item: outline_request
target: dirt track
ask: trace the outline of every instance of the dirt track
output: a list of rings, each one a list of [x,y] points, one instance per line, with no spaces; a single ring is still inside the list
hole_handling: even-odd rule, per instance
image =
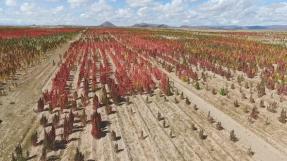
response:
[[[263,161],[269,161],[271,160],[282,161],[286,160],[287,156],[276,149],[271,145],[255,134],[235,121],[230,117],[222,112],[212,105],[186,88],[184,84],[177,78],[169,74],[170,78],[175,81],[174,82],[176,87],[182,91],[184,91],[194,104],[196,104],[199,106],[200,110],[202,110],[206,113],[211,112],[213,117],[217,120],[220,120],[225,128],[230,131],[234,129],[236,129],[236,134],[238,134],[239,138],[239,142],[243,144],[248,145],[256,152],[254,156],[255,159]]]

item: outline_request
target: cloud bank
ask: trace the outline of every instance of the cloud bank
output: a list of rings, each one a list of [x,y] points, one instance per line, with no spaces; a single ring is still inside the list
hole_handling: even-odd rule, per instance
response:
[[[105,21],[110,21],[118,25],[126,26],[141,22],[162,24],[162,23],[174,26],[187,25],[192,25],[196,26],[205,25],[278,25],[287,23],[287,2],[283,0],[210,0],[20,0],[2,0],[0,3],[0,24],[19,25],[28,25],[32,24],[43,25],[97,25]]]

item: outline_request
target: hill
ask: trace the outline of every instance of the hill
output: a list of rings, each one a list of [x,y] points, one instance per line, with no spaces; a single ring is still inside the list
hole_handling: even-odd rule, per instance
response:
[[[108,21],[106,21],[100,25],[98,26],[101,27],[115,27],[117,26],[112,23]]]

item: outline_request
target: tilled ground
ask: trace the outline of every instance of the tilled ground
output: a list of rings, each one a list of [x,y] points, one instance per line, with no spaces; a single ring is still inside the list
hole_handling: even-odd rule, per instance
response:
[[[121,105],[111,105],[114,112],[111,115],[106,112],[105,106],[98,109],[105,126],[102,130],[104,131],[104,136],[99,139],[93,138],[91,134],[91,124],[89,123],[69,136],[72,141],[67,144],[66,148],[55,151],[49,152],[47,156],[57,156],[61,161],[72,160],[77,148],[84,154],[86,159],[103,161],[108,160],[136,160],[140,161],[145,160],[153,160],[157,161],[164,160],[176,161],[202,160],[216,160],[220,161],[225,160],[231,161],[240,160],[253,160],[247,153],[249,147],[240,143],[235,143],[229,140],[229,131],[216,129],[215,124],[208,122],[207,116],[203,111],[194,109],[193,99],[190,98],[192,104],[189,105],[185,104],[185,99],[181,99],[179,95],[175,95],[166,97],[160,94],[160,90],[156,89],[153,94],[134,95],[129,97],[130,103],[123,102]],[[70,89],[70,93],[76,91],[80,93],[84,92],[82,88],[77,88],[77,79],[80,68],[78,65],[75,70],[70,73],[72,80],[67,84],[71,84]],[[98,90],[89,92],[90,100],[88,106],[84,107],[88,117],[93,113],[92,105],[92,98],[94,94],[101,95],[100,87]],[[39,160],[41,153],[41,146],[31,148],[31,155],[35,157],[31,160]],[[43,128],[39,127],[37,130],[40,135],[39,140],[43,139]],[[110,58],[108,60],[113,72],[115,71],[115,66]],[[204,134],[207,137],[203,139],[199,136],[200,130],[204,130]],[[113,130],[118,138],[114,141],[111,134]],[[44,113],[51,120],[52,118],[48,111]],[[62,119],[67,115],[67,111],[60,115]],[[82,125],[79,123],[74,123],[75,128]],[[78,110],[73,113],[78,115],[82,110]],[[56,131],[61,133],[62,129],[60,126]],[[158,119],[158,113],[160,113],[163,119]],[[184,97],[186,97],[186,91],[179,89],[184,92]],[[175,97],[179,102],[174,102]],[[101,58],[98,64],[103,61]],[[113,78],[113,73],[109,76]],[[37,118],[40,119],[41,115]]]
[[[86,160],[108,161],[112,160],[133,161],[153,160],[158,161],[188,161],[192,160],[199,161],[242,161],[253,160],[268,161],[273,160],[280,161],[286,160],[287,156],[284,148],[285,142],[280,143],[280,136],[271,139],[272,132],[279,129],[280,123],[274,123],[274,127],[259,128],[266,116],[274,120],[276,116],[270,114],[260,108],[260,112],[264,114],[254,125],[250,125],[247,120],[248,116],[242,111],[242,106],[252,106],[247,100],[241,100],[240,107],[236,109],[232,106],[235,99],[240,98],[240,93],[234,89],[230,98],[212,94],[209,90],[196,91],[192,85],[178,79],[173,73],[169,73],[163,69],[153,60],[148,60],[163,71],[174,84],[172,96],[163,96],[158,88],[151,94],[136,94],[129,97],[129,102],[124,101],[117,105],[110,105],[113,112],[109,114],[106,107],[100,107],[97,112],[101,115],[103,125],[102,130],[104,135],[99,139],[95,139],[91,134],[92,125],[89,121],[93,112],[92,99],[95,94],[101,95],[101,86],[98,82],[98,89],[89,93],[89,104],[74,111],[75,117],[74,129],[65,148],[48,152],[48,157],[52,157],[62,161],[72,161],[77,148],[84,154]],[[1,145],[0,160],[7,161],[17,143],[22,143],[30,152],[31,160],[40,161],[42,145],[34,147],[29,146],[31,133],[36,130],[39,135],[38,140],[43,140],[44,130],[38,123],[43,114],[51,121],[53,114],[47,111],[37,116],[33,111],[36,103],[43,89],[49,89],[51,85],[51,80],[58,66],[52,66],[52,60],[58,62],[60,54],[67,50],[70,44],[66,44],[60,49],[56,50],[52,56],[30,71],[27,76],[27,80],[14,91],[5,97],[1,97],[2,103],[0,117],[4,122],[0,126]],[[79,94],[83,94],[83,81],[78,88],[77,83],[80,71],[80,62],[70,74],[69,87],[69,93],[77,92]],[[208,81],[210,88],[218,89],[226,84],[226,80],[217,77]],[[84,108],[88,118],[88,123],[83,126],[78,117],[82,113]],[[108,56],[108,61],[112,71],[109,76],[115,79],[115,62]],[[230,140],[230,132],[233,128],[239,140],[235,142]],[[60,140],[63,129],[60,125],[56,130],[56,140]],[[65,110],[60,115],[61,123],[71,110]],[[97,67],[104,61],[100,52]],[[250,147],[255,151],[254,155],[247,155]],[[219,130],[216,126],[218,122],[222,123],[223,129]],[[112,130],[117,135],[115,140],[112,136]],[[191,104],[186,104],[186,97],[190,100]],[[94,57],[92,51],[87,57]],[[247,88],[242,90],[248,94]],[[257,104],[259,99],[254,96]],[[203,138],[199,133],[203,131]],[[76,103],[81,103],[79,98]]]

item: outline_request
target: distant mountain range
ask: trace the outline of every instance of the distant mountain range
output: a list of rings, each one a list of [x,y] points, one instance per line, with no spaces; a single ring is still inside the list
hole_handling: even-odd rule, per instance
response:
[[[158,24],[142,23],[137,23],[139,24],[135,24],[131,26],[128,27],[133,27],[148,28],[174,28],[174,27],[163,24]],[[118,27],[112,23],[108,21],[106,21],[104,22],[97,27]]]
[[[100,27],[118,27],[112,23],[108,21],[106,21],[104,22],[103,23],[98,26]]]
[[[157,24],[143,23],[139,23],[131,26],[132,27],[149,28],[177,28],[194,29],[209,29],[226,30],[287,30],[287,25],[277,25],[257,26],[238,26],[234,25],[228,26],[195,26],[183,25],[179,27],[171,26],[164,24]]]
[[[193,29],[191,28],[198,29],[210,29],[227,30],[287,30],[287,25],[277,25],[261,26],[237,26],[233,25],[229,26],[194,26],[182,25],[184,26],[180,26],[180,28],[188,28],[186,29],[190,28]]]
[[[135,24],[130,27],[136,27],[151,28],[173,28],[173,27],[163,24],[156,24],[142,23],[137,23],[139,24]]]
[[[96,27],[109,27],[107,28],[117,27],[125,27],[144,28],[161,28],[188,29],[202,29],[209,30],[207,29],[216,30],[287,30],[287,25],[265,25],[243,26],[236,25],[224,26],[201,26],[183,25],[178,27],[174,26],[170,26],[165,24],[161,24],[145,23],[138,23],[131,26],[117,26],[114,24],[108,21],[106,21]],[[89,26],[65,25],[50,26],[48,25],[30,25],[30,27],[94,27],[96,26]],[[1,25],[0,23],[0,27],[5,27],[5,25]]]

